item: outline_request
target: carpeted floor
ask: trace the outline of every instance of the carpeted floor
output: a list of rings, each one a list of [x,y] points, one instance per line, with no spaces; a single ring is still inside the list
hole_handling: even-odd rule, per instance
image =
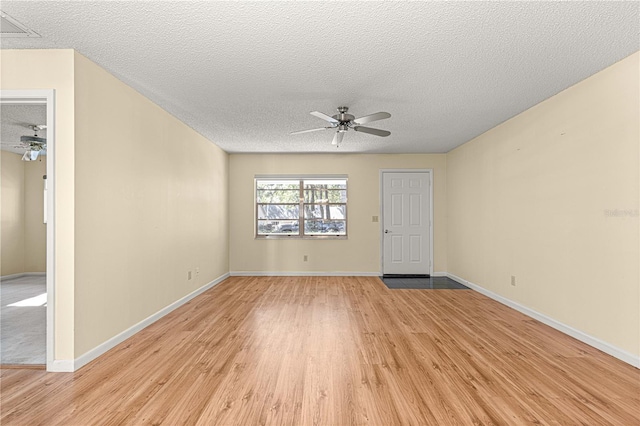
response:
[[[388,288],[393,289],[467,289],[469,288],[447,277],[409,277],[387,276],[382,276],[382,280]]]
[[[26,276],[2,281],[0,285],[0,364],[46,364],[46,276]]]

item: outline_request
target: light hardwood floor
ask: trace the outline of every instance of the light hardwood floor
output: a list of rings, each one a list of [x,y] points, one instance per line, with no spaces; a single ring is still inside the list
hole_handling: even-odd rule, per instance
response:
[[[25,370],[1,371],[1,425],[59,424],[64,425],[122,424],[281,425],[355,425],[540,424],[635,425],[640,423],[640,371],[471,290],[388,290],[378,278],[366,277],[232,277],[188,303],[73,374]]]

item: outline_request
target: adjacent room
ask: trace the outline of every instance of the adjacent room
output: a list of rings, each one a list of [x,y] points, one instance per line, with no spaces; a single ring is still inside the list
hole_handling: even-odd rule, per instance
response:
[[[46,126],[46,106],[34,104],[4,104],[0,109],[1,143],[0,148],[2,196],[1,214],[2,218],[2,280],[0,284],[0,360],[2,365],[37,366],[44,367],[46,350],[46,221],[45,206],[46,190]]]
[[[4,425],[45,424],[368,425],[523,424],[636,424],[640,422],[640,2],[397,2],[3,1],[0,5],[1,227],[0,268],[0,422]]]

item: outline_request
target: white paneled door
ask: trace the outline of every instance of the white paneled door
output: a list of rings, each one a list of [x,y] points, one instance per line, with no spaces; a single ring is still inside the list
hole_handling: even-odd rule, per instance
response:
[[[383,210],[383,274],[430,274],[430,219],[430,172],[383,172]]]

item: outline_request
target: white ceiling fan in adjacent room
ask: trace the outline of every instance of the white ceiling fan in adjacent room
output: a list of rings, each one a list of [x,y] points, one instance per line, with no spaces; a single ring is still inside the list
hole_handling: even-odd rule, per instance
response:
[[[15,143],[7,142],[3,142],[0,144],[14,149],[25,150],[21,161],[36,161],[40,155],[46,153],[46,147],[47,139],[38,136],[38,132],[45,130],[47,126],[45,125],[30,125],[28,126],[34,133],[34,135],[24,135],[20,137],[20,141]]]
[[[318,111],[312,111],[310,114],[326,121],[330,124],[330,126],[306,130],[291,132],[292,135],[318,131],[327,129],[336,130],[332,143],[338,147],[342,142],[344,135],[349,129],[378,136],[385,137],[391,134],[389,131],[362,126],[362,124],[385,119],[392,117],[388,112],[379,112],[358,118],[353,115],[347,113],[349,108],[345,106],[341,106],[337,108],[338,114],[331,116]]]

